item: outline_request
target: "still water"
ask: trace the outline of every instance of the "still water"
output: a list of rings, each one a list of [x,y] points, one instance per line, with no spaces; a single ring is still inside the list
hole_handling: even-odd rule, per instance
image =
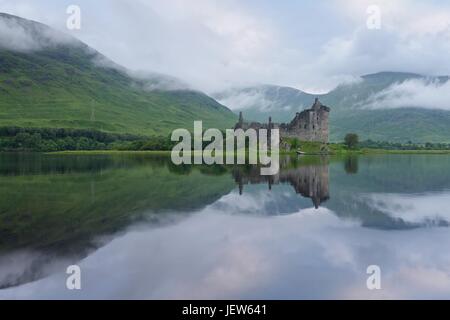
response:
[[[450,155],[384,155],[341,158],[311,157],[286,157],[281,159],[281,171],[276,177],[259,176],[259,168],[252,166],[173,166],[168,157],[151,155],[64,155],[0,154],[0,298],[53,299],[359,299],[450,298]],[[80,265],[82,289],[73,291],[66,289],[66,267]],[[381,290],[367,289],[367,267],[375,264],[381,268]]]

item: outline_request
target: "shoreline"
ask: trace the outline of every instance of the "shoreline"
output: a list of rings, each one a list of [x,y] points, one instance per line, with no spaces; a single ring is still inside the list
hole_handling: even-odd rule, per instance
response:
[[[415,155],[413,154],[436,155],[450,155],[450,150],[397,150],[375,149],[362,149],[360,150],[339,150],[338,152],[318,153],[310,152],[312,153],[306,153],[302,156],[333,156],[352,155],[356,156],[360,155],[383,154],[408,154]],[[121,154],[138,154],[161,155],[170,155],[172,151],[165,151],[163,150],[155,151],[125,150],[78,150],[74,151],[41,152],[41,153],[51,155],[98,155]],[[279,155],[297,155],[297,152],[280,152]]]

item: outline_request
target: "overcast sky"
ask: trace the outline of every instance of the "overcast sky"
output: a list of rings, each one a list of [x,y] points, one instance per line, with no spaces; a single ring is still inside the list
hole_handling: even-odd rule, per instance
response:
[[[39,21],[75,36],[117,62],[131,69],[157,72],[172,75],[182,79],[196,88],[210,93],[230,86],[263,83],[291,86],[311,92],[324,92],[343,81],[350,81],[359,75],[387,70],[414,72],[435,75],[450,73],[450,1],[425,0],[369,0],[292,1],[246,0],[84,0],[0,0],[0,11]],[[82,11],[82,22],[80,31],[66,30],[66,7],[72,4],[79,5]],[[367,9],[371,5],[378,5],[381,11],[381,29],[371,29],[367,27]]]

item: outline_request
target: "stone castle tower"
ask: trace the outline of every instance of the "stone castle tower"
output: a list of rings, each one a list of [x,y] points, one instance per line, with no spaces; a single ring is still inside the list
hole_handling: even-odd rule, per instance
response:
[[[330,108],[327,107],[321,104],[317,97],[312,107],[296,114],[295,118],[289,123],[285,123],[277,124],[272,122],[270,117],[268,125],[256,122],[250,123],[244,122],[242,111],[239,117],[239,121],[236,125],[235,129],[242,129],[246,130],[251,128],[256,130],[261,129],[279,129],[281,138],[296,138],[301,141],[306,141],[328,143],[329,139],[329,118]]]

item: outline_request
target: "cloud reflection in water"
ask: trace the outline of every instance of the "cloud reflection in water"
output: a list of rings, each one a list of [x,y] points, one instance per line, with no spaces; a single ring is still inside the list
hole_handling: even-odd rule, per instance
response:
[[[264,211],[264,193],[257,193],[244,198],[237,197],[225,207],[220,205],[221,200],[177,224],[160,228],[136,227],[92,254],[80,263],[83,271],[83,290],[77,293],[65,290],[65,275],[63,271],[45,279],[18,287],[0,291],[0,298],[61,298],[66,299],[89,298],[141,298],[150,299],[169,298],[182,299],[272,298],[276,299],[329,298],[445,298],[450,294],[450,255],[446,249],[450,239],[447,228],[415,229],[403,232],[394,232],[362,228],[359,223],[341,220],[329,209],[303,209],[294,214],[282,216],[247,216],[232,214],[249,204],[255,210]],[[366,267],[377,263],[382,269],[382,291],[369,291],[366,287]]]

